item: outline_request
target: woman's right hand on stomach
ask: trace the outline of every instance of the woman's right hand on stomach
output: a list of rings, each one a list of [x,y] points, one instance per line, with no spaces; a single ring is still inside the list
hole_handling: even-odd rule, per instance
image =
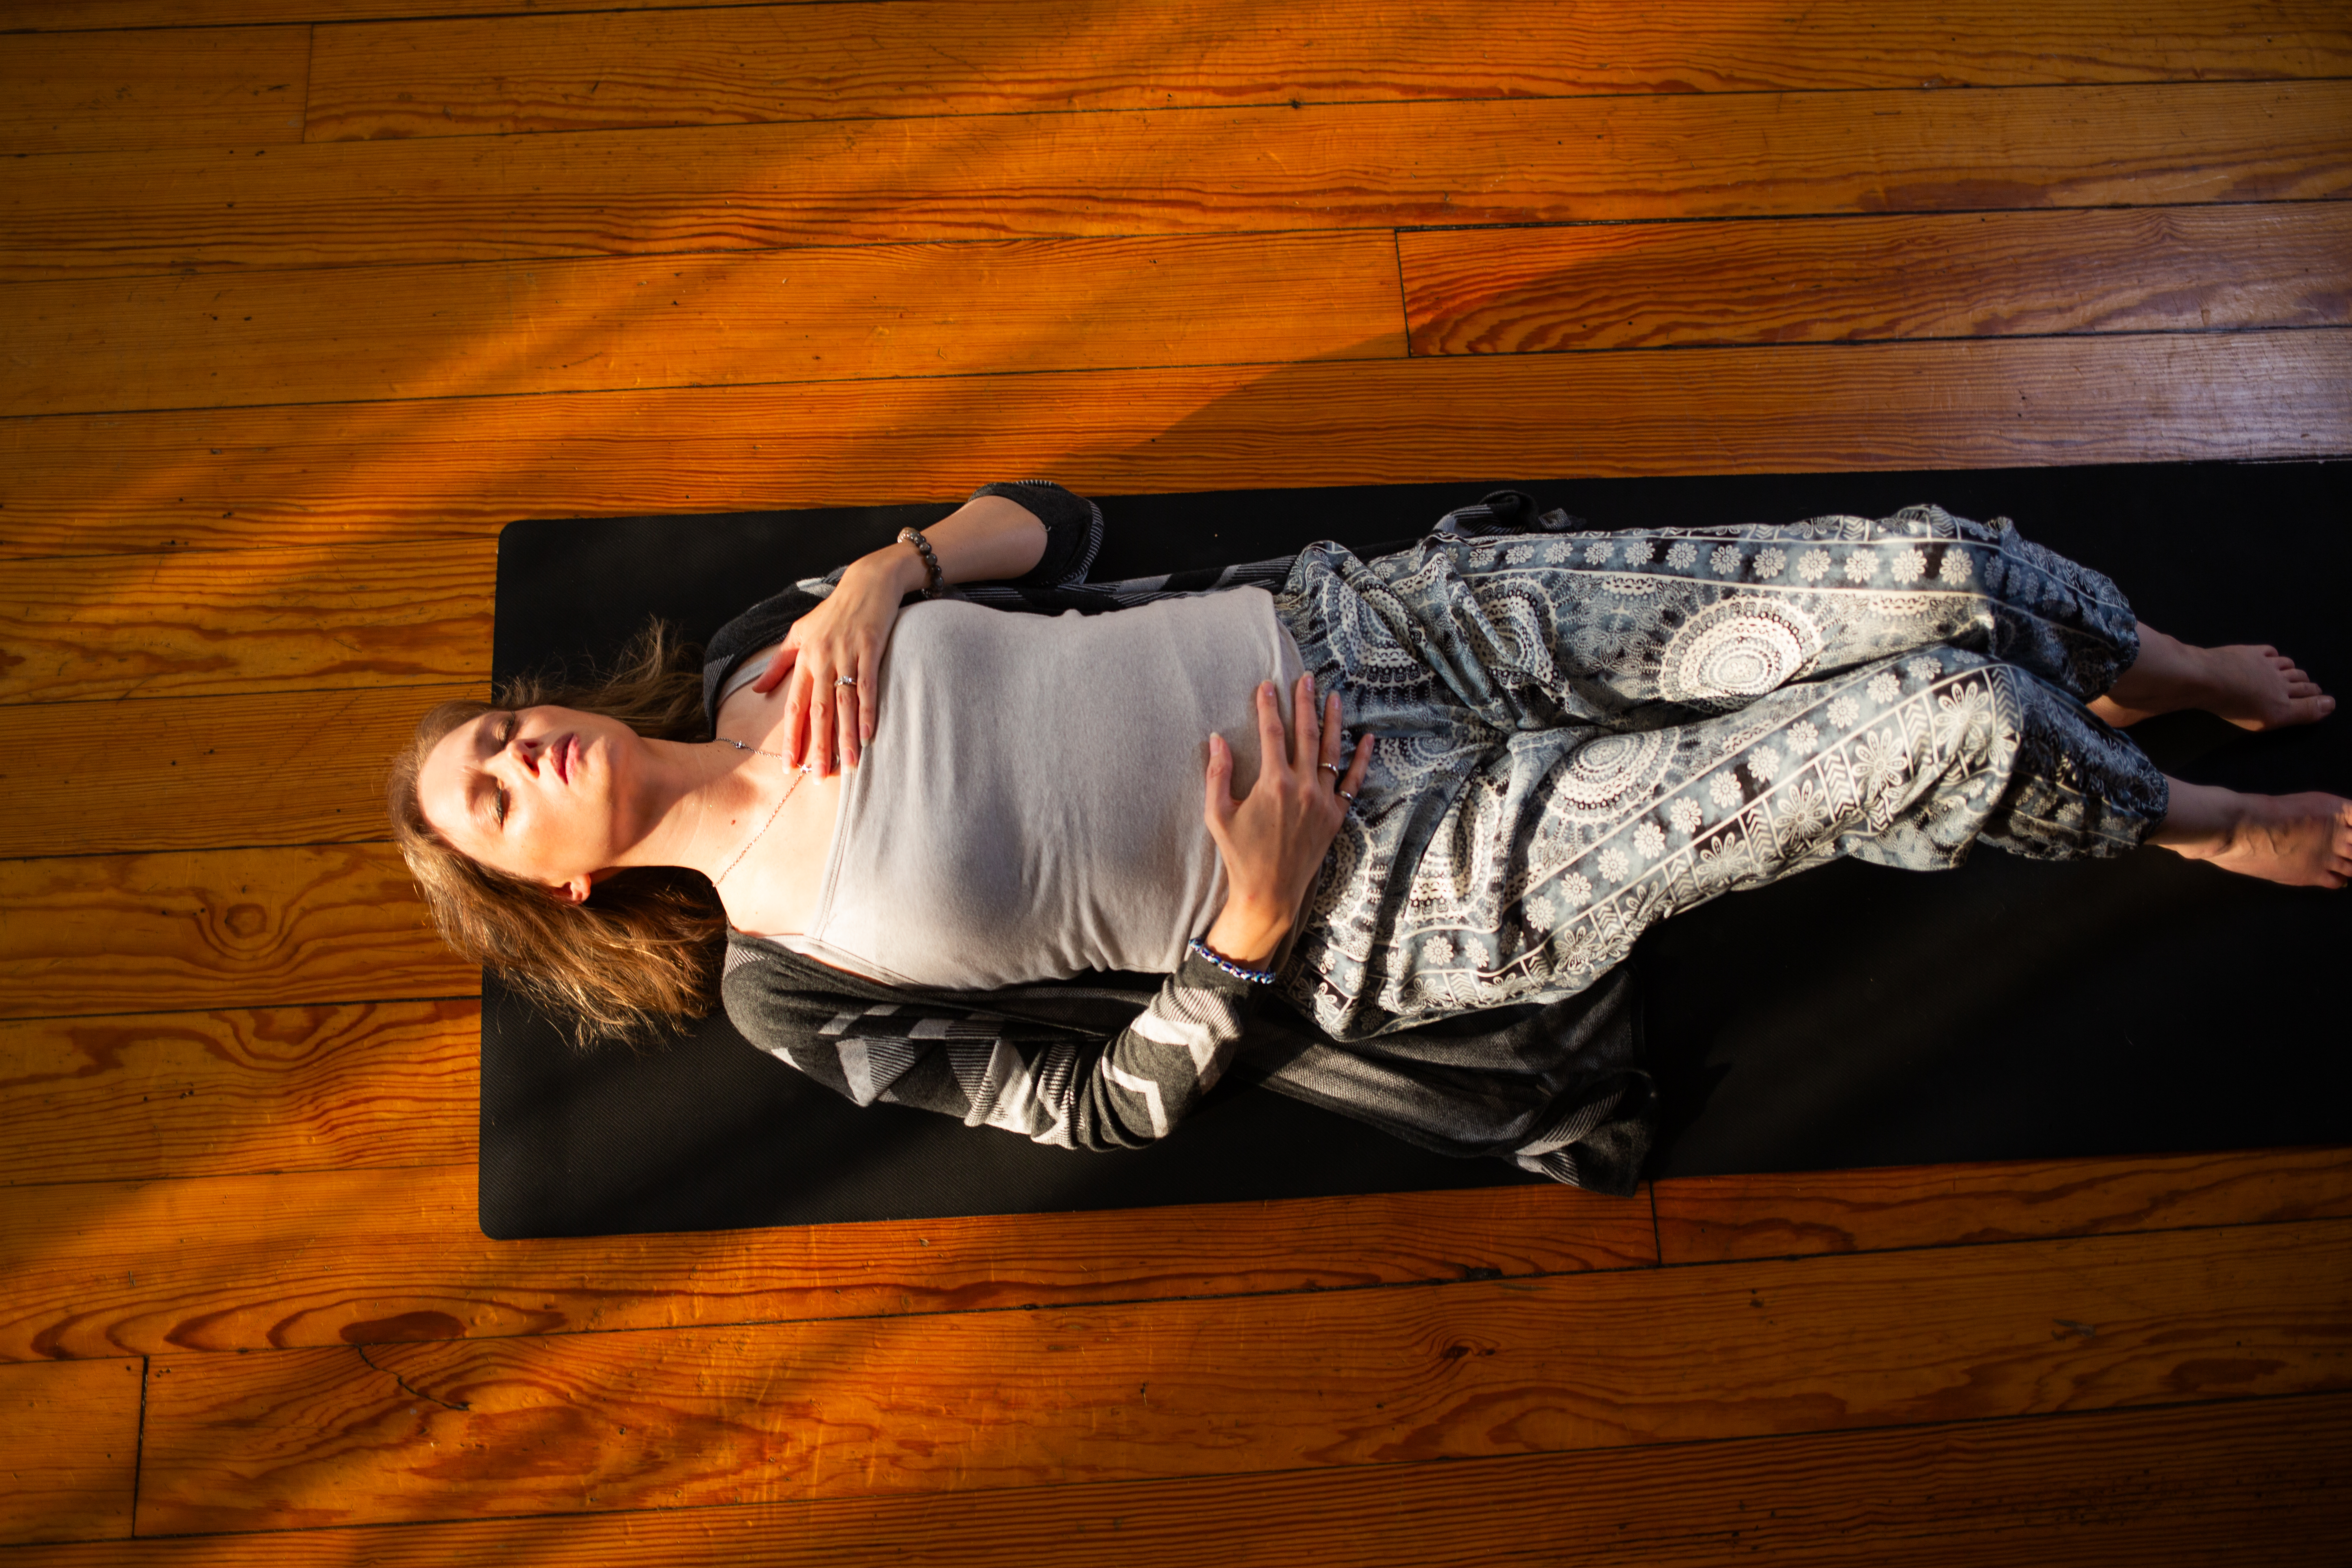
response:
[[[1262,968],[1277,952],[1369,767],[1373,737],[1361,736],[1341,778],[1339,699],[1335,691],[1325,700],[1318,716],[1311,675],[1299,677],[1294,700],[1295,722],[1286,734],[1274,681],[1261,682],[1255,696],[1262,759],[1258,775],[1247,797],[1236,802],[1232,795],[1233,753],[1221,735],[1211,734],[1204,817],[1227,876],[1228,896],[1223,910],[1203,941],[1234,963]]]

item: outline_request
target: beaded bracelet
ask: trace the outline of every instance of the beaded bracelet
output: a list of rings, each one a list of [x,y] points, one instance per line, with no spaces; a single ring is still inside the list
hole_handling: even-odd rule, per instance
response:
[[[925,599],[938,599],[944,592],[943,573],[932,547],[923,533],[918,529],[908,527],[902,529],[897,537],[897,542],[914,545],[925,563],[928,585],[921,591]]]
[[[1231,975],[1255,984],[1272,984],[1277,976],[1271,971],[1252,970],[1237,963],[1214,951],[1202,941],[1195,937],[1188,944],[1188,951]]]

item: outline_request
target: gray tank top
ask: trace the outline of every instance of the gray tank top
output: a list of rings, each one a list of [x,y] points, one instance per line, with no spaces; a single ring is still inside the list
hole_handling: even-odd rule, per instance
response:
[[[815,959],[887,983],[982,991],[1104,969],[1170,973],[1223,905],[1226,879],[1202,816],[1208,734],[1219,731],[1234,750],[1237,795],[1255,778],[1260,753],[1252,693],[1261,679],[1281,682],[1285,715],[1302,661],[1263,588],[1241,588],[1096,616],[1011,614],[950,599],[909,605],[898,621],[881,668],[878,733],[845,783],[819,901],[807,932],[776,940]]]

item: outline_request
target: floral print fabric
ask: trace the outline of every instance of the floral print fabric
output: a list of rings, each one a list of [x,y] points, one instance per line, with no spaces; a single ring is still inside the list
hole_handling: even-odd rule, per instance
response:
[[[2137,845],[2166,812],[2167,784],[2137,747],[2084,710],[2137,654],[2135,616],[2111,581],[2021,539],[2005,519],[1983,525],[1921,506],[1879,521],[1833,516],[1790,525],[1465,539],[1440,531],[1401,553],[1364,562],[1336,544],[1316,544],[1296,561],[1276,605],[1320,689],[1340,689],[1346,725],[1381,737],[1369,776],[1315,891],[1279,990],[1335,1039],[1356,1039],[1471,1010],[1551,999],[1582,989],[1622,959],[1649,924],[1715,897],[1844,855],[1916,870],[1957,866],[1978,839],[2037,858],[2113,855]]]

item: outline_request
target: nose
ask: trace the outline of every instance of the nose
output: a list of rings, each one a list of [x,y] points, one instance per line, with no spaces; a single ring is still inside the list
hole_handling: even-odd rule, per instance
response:
[[[540,770],[540,760],[546,743],[544,737],[524,735],[519,732],[501,750],[499,756],[511,756],[513,765],[525,776],[535,779]]]

